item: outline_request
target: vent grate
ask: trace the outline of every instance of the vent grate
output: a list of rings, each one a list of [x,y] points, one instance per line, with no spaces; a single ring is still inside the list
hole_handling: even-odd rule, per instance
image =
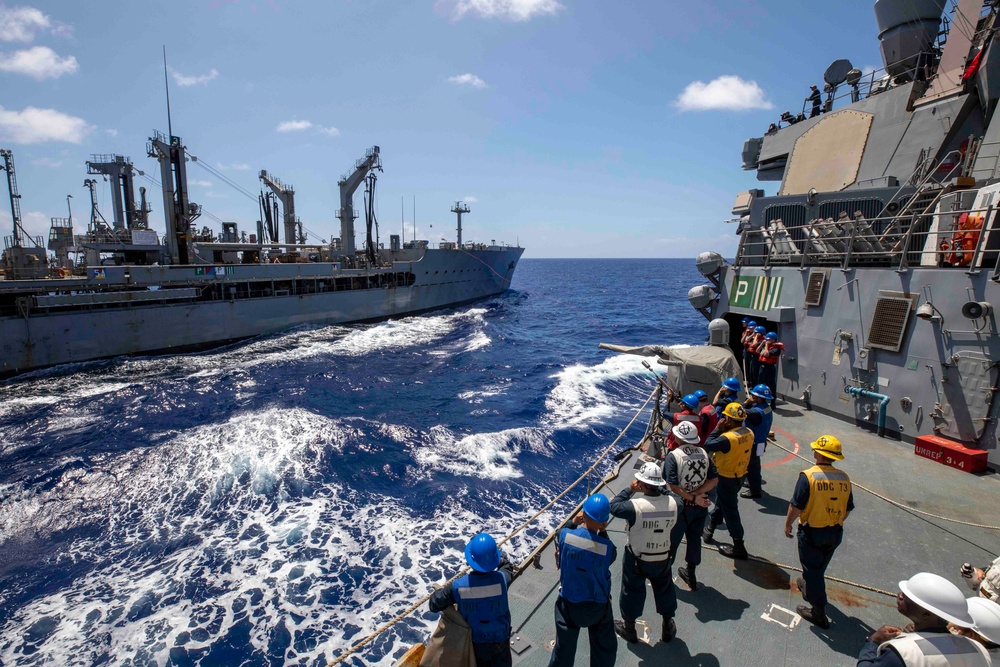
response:
[[[824,288],[827,276],[827,271],[820,269],[812,269],[810,272],[806,289],[805,302],[805,306],[817,306],[821,305]]]
[[[881,296],[877,301],[868,334],[868,346],[896,352],[900,351],[902,344],[902,338],[906,328],[912,307],[912,300],[908,298]]]

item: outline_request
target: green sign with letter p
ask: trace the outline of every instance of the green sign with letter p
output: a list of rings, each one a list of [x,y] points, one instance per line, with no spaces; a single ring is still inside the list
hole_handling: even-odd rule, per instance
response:
[[[783,277],[753,276],[735,276],[729,296],[729,306],[764,311],[769,310],[778,305],[783,281]]]

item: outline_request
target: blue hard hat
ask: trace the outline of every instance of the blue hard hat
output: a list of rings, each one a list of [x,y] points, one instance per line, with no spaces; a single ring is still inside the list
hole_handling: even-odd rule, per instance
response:
[[[776,332],[770,332],[766,334],[765,338],[768,340],[777,340],[778,336],[777,336]]]
[[[766,328],[762,326],[756,326],[755,330],[754,328],[755,333],[761,334],[766,333]]]
[[[768,385],[764,384],[759,384],[754,386],[750,392],[751,395],[768,400],[772,400],[773,396],[770,389]]]
[[[722,383],[725,388],[731,391],[738,392],[741,388],[741,383],[737,378],[733,377],[729,377]]]
[[[702,390],[696,390],[693,394],[699,401],[707,399],[708,397],[706,392]]]
[[[697,408],[698,404],[698,398],[693,394],[686,394],[681,400],[682,403],[691,408]]]
[[[491,572],[497,569],[501,560],[501,553],[493,537],[485,533],[480,533],[471,539],[465,549],[466,562],[475,570],[479,572]]]
[[[746,325],[749,321],[749,318],[745,317],[743,318],[742,319],[742,324]]]
[[[751,328],[751,329],[755,328],[757,325],[756,321],[751,320],[747,322],[746,323],[747,328]]]
[[[602,494],[597,493],[588,497],[583,506],[583,510],[586,515],[593,520],[599,523],[606,523],[610,517],[610,506],[608,498]]]

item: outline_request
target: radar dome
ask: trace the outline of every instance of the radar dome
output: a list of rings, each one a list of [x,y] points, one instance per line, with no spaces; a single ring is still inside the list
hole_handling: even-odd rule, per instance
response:
[[[730,326],[728,322],[721,318],[716,318],[711,321],[708,326],[709,332],[709,345],[727,346],[729,344],[730,332]]]
[[[716,293],[709,285],[700,285],[691,288],[688,293],[688,299],[690,304],[697,310],[701,310],[711,305],[717,297]]]
[[[696,267],[703,276],[708,276],[715,275],[720,270],[724,263],[724,259],[719,253],[711,251],[699,253],[696,259]]]

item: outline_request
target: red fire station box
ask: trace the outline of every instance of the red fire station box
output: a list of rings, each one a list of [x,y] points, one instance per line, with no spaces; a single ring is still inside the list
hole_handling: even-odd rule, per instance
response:
[[[985,470],[987,466],[987,451],[968,448],[957,442],[935,435],[924,435],[916,437],[914,453],[919,456],[933,460],[945,465],[968,472],[975,473]]]

